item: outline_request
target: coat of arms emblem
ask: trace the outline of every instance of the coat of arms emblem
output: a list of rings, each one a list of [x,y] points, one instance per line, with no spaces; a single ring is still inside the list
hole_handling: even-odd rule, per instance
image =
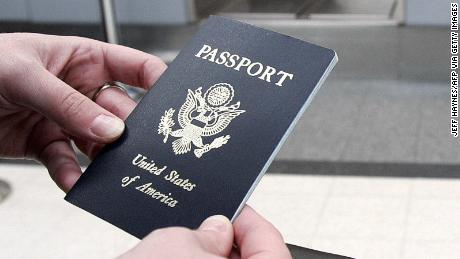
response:
[[[212,86],[202,96],[202,86],[193,91],[189,89],[187,95],[185,102],[180,108],[177,117],[181,129],[172,130],[175,123],[173,118],[175,111],[173,108],[168,109],[162,117],[158,127],[158,134],[164,135],[163,143],[166,143],[169,136],[178,138],[172,142],[172,149],[176,155],[188,153],[192,148],[192,144],[196,147],[193,152],[197,158],[213,149],[219,148],[229,141],[230,135],[221,136],[216,138],[211,142],[207,144],[203,144],[203,138],[213,136],[223,131],[230,123],[235,118],[246,111],[239,109],[240,105],[239,101],[231,105],[234,95],[234,89],[230,84],[224,83],[220,83]]]

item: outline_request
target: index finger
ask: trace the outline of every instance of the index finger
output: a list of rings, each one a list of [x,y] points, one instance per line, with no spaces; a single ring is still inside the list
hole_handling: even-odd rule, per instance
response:
[[[250,259],[255,259],[270,258],[278,259],[292,258],[286,246],[280,233],[273,225],[258,214],[254,210],[248,206],[246,206],[235,220],[234,225],[235,241],[240,250],[241,258]]]
[[[124,46],[106,43],[102,43],[102,49],[104,53],[104,64],[110,77],[114,81],[119,81],[131,85],[141,87],[145,89],[150,89],[152,85],[156,82],[161,75],[167,68],[166,64],[159,58],[153,55],[134,49]]]

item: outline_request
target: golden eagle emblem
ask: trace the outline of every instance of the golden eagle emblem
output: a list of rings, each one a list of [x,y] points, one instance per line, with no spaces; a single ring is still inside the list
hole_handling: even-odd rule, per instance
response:
[[[178,121],[181,128],[176,130],[172,129],[175,124],[173,118],[175,111],[173,108],[168,109],[162,117],[158,127],[158,134],[164,135],[163,143],[166,143],[169,136],[179,138],[172,142],[172,149],[176,155],[188,153],[192,148],[192,144],[197,148],[193,151],[196,157],[200,158],[205,153],[209,152],[210,150],[219,148],[229,141],[230,135],[221,136],[214,139],[211,143],[203,144],[203,137],[207,137],[215,135],[223,131],[230,123],[235,118],[246,111],[239,109],[240,101],[230,104],[234,96],[234,89],[230,84],[224,83],[220,83],[212,86],[202,95],[202,87],[197,88],[195,91],[189,90],[185,102],[181,107],[177,116]]]

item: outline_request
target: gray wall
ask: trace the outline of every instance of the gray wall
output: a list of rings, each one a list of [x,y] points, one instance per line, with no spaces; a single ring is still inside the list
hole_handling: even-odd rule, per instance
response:
[[[137,0],[133,1],[125,0],[115,0],[118,20],[122,23],[161,24],[181,24],[186,23],[194,19],[194,11],[192,10],[193,6],[189,3],[193,1],[185,0]]]
[[[0,0],[0,21],[60,22],[59,23],[73,22],[86,23],[94,23],[99,21],[99,9],[97,0]],[[120,22],[125,23],[158,24],[182,24],[194,20],[193,9],[193,0],[115,0],[117,11],[117,16]],[[406,0],[405,7],[405,22],[409,25],[448,25],[450,16],[450,1],[446,0]]]
[[[0,21],[21,21],[43,23],[95,23],[100,21],[99,8],[99,0],[0,0]],[[127,0],[115,0],[115,5],[117,12],[117,17],[120,22],[125,23],[158,24],[182,24],[192,21],[194,18],[192,10],[193,6],[191,0],[135,0],[131,1]]]
[[[411,25],[449,25],[450,21],[450,3],[456,1],[444,0],[406,0],[406,24]]]

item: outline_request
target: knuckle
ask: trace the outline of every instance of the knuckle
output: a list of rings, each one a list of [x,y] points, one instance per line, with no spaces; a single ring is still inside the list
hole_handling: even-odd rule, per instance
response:
[[[79,92],[73,91],[72,92],[68,94],[62,99],[61,104],[60,104],[63,109],[63,112],[66,117],[73,117],[77,116],[83,112],[83,109],[88,100],[81,94]]]

